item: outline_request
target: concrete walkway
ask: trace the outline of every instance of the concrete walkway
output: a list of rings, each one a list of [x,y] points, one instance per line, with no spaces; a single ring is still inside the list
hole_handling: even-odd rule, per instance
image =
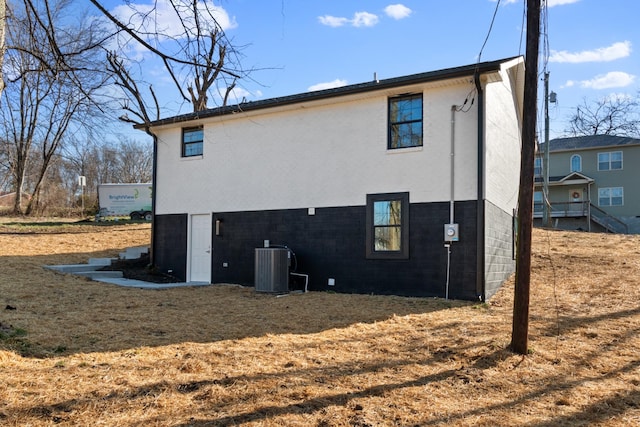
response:
[[[88,264],[56,265],[45,265],[44,268],[66,274],[72,274],[89,278],[94,281],[113,284],[120,286],[145,289],[165,289],[179,287],[202,286],[207,286],[211,283],[203,282],[154,283],[124,278],[121,271],[101,271],[100,268],[111,265],[113,258],[90,258]],[[121,259],[136,259],[149,250],[145,247],[138,247],[134,248],[129,248],[124,252],[119,254]]]

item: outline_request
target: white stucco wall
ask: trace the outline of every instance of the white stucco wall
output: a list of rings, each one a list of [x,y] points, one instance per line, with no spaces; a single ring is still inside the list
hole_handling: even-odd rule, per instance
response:
[[[514,73],[515,69],[510,72],[504,71],[500,73],[503,80],[487,84],[485,91],[486,96],[485,111],[486,118],[485,141],[485,198],[504,211],[510,213],[517,205],[519,188],[521,153],[521,118],[520,107],[514,94],[518,85],[523,83],[515,81],[524,75]]]
[[[380,91],[285,107],[259,110],[175,125],[156,129],[158,136],[157,214],[236,211],[365,205],[367,194],[409,191],[411,202],[449,201],[450,191],[451,106],[461,104],[474,86],[469,78],[457,81]],[[424,147],[387,151],[387,119],[388,97],[399,94],[420,92],[424,93]],[[468,113],[456,113],[455,200],[470,200],[476,198],[477,110],[473,105]],[[180,158],[181,128],[204,124],[204,156],[196,158]],[[487,155],[493,164],[502,161],[492,152]],[[495,174],[490,180],[503,179],[502,175]],[[505,121],[511,116],[505,106]]]

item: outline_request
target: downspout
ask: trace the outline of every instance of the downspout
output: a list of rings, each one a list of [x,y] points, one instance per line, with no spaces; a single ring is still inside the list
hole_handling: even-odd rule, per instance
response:
[[[150,248],[150,268],[156,268],[155,260],[156,261],[155,253],[156,255],[156,210],[157,180],[157,154],[158,140],[156,135],[150,131],[148,127],[147,127],[146,131],[153,139],[152,175],[152,195],[151,206],[152,214]]]
[[[485,237],[484,187],[484,120],[484,95],[480,78],[480,73],[476,71],[474,78],[478,96],[477,139],[477,198],[476,205],[477,209],[476,222],[476,254],[476,294],[479,300],[485,301],[485,282],[484,278],[485,272],[485,247],[484,243]]]

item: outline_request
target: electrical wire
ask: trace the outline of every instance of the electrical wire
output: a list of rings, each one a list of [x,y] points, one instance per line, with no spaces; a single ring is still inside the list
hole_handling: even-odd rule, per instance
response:
[[[486,36],[479,53],[478,56],[478,62],[479,64],[481,60],[481,56],[484,49],[491,34],[492,30],[498,10],[499,7],[501,2],[500,0],[496,1],[496,5],[490,25],[489,29]]]

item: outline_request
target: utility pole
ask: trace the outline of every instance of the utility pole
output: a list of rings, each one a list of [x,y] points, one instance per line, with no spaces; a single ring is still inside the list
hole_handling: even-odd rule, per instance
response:
[[[527,355],[528,347],[529,302],[531,267],[531,242],[533,219],[533,188],[537,102],[538,56],[540,29],[540,0],[527,0],[527,29],[524,92],[521,171],[518,204],[518,229],[516,259],[516,271],[511,348],[514,352]]]
[[[551,206],[549,198],[549,134],[549,72],[545,72],[544,77],[544,96],[545,118],[545,136],[544,143],[545,141],[543,163],[543,225],[548,228],[550,228],[552,223],[551,212]]]

